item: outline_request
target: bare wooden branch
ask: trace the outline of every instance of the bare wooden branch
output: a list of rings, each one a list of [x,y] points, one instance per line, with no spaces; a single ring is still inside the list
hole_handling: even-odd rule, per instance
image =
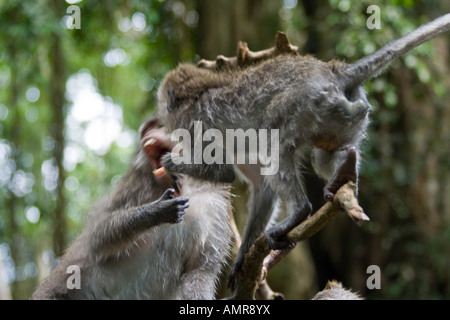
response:
[[[257,288],[257,292],[260,299],[265,300],[283,300],[284,298],[283,294],[273,291],[268,284],[266,279],[263,279]],[[241,245],[241,236],[237,227],[232,210],[230,209],[229,215],[230,215],[229,219],[229,223],[234,237],[234,242],[235,244],[233,248],[236,255]]]
[[[275,46],[271,48],[255,52],[249,50],[247,42],[238,41],[237,56],[235,57],[226,57],[220,54],[214,61],[202,59],[197,63],[197,67],[215,70],[220,70],[229,68],[244,67],[281,54],[290,54],[299,55],[298,47],[291,44],[286,34],[280,31],[276,34],[275,41]]]
[[[321,207],[316,213],[289,232],[286,236],[289,240],[295,243],[302,241],[309,238],[323,228],[342,209],[348,213],[352,219],[360,225],[362,222],[370,220],[359,205],[355,196],[356,185],[350,182],[340,188],[336,194],[333,203],[328,202]],[[261,235],[255,242],[246,256],[240,273],[237,277],[235,299],[240,300],[251,300],[255,299],[255,292],[262,280],[264,280],[269,269],[284,256],[290,251],[278,250],[273,252],[269,249],[265,240],[264,235]]]

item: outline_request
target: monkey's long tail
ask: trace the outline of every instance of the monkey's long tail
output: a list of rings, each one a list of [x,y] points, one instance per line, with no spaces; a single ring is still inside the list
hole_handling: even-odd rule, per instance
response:
[[[449,13],[423,25],[400,38],[389,43],[374,53],[361,59],[350,65],[343,71],[344,75],[344,88],[353,88],[361,84],[372,77],[377,75],[381,70],[385,66],[392,60],[426,41],[427,41],[441,34],[450,30],[450,13]]]

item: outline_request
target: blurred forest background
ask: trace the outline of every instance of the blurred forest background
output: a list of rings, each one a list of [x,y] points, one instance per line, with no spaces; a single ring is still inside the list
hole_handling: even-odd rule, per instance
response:
[[[85,218],[94,200],[112,190],[127,168],[136,147],[138,126],[155,111],[155,92],[163,76],[180,62],[196,62],[200,58],[214,59],[217,54],[235,55],[238,40],[247,41],[252,51],[272,47],[277,30],[286,31],[292,43],[299,46],[302,53],[310,53],[323,60],[338,59],[354,61],[422,24],[450,11],[449,1],[401,0],[350,1],[346,0],[213,0],[142,0],[78,1],[47,0],[43,1],[3,0],[0,4],[0,299],[27,299],[42,277],[46,276],[65,248],[81,230]],[[387,71],[365,85],[374,108],[369,134],[363,150],[362,172],[360,178],[360,203],[372,220],[360,228],[344,215],[337,217],[314,237],[301,244],[269,273],[269,282],[273,289],[284,293],[287,299],[309,299],[331,279],[336,279],[370,299],[450,299],[450,35],[446,34],[419,47],[395,61]],[[322,204],[322,182],[312,174],[307,175],[308,194],[318,209]],[[236,182],[236,216],[241,229],[245,222],[245,187]],[[373,3],[381,8],[381,29],[368,30],[366,8]],[[368,265],[378,265],[381,271],[381,290],[369,290],[366,286]],[[71,22],[66,10],[73,3],[81,9],[81,29],[68,29]]]

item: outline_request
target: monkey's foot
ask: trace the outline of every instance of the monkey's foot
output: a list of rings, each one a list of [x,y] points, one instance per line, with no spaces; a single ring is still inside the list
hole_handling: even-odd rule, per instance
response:
[[[338,189],[348,182],[351,181],[357,184],[356,151],[355,147],[349,148],[345,158],[341,165],[339,167],[334,175],[324,188],[324,196],[325,200],[329,201],[333,201],[334,196]]]
[[[297,244],[288,240],[284,236],[279,236],[277,231],[275,229],[275,232],[271,233],[271,229],[270,229],[266,232],[265,236],[265,240],[268,246],[271,250],[279,250],[292,249]]]
[[[265,233],[265,240],[268,246],[272,250],[280,250],[289,249],[293,248],[296,244],[286,238],[287,233],[308,218],[312,210],[312,206],[310,202],[306,200],[296,205],[295,206],[292,213],[285,220],[278,224],[268,229]]]
[[[237,279],[240,272],[241,273],[242,268],[245,258],[244,260],[244,256],[237,258],[232,267],[229,273],[227,281],[227,287],[233,292],[235,291]],[[292,249],[297,244],[280,238],[276,238],[269,236],[266,232],[265,236],[265,240],[269,248],[273,250],[282,249]],[[282,296],[278,296],[277,293],[273,293],[274,300],[285,298],[280,294]]]

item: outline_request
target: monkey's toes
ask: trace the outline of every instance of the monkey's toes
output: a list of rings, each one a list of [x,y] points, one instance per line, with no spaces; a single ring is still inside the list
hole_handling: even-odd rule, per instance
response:
[[[325,191],[324,195],[324,199],[327,201],[332,202],[334,198],[334,193],[327,191]]]
[[[271,250],[279,250],[292,249],[297,244],[294,242],[292,242],[283,237],[275,237],[267,233],[266,232],[265,239],[265,240],[268,246]]]

